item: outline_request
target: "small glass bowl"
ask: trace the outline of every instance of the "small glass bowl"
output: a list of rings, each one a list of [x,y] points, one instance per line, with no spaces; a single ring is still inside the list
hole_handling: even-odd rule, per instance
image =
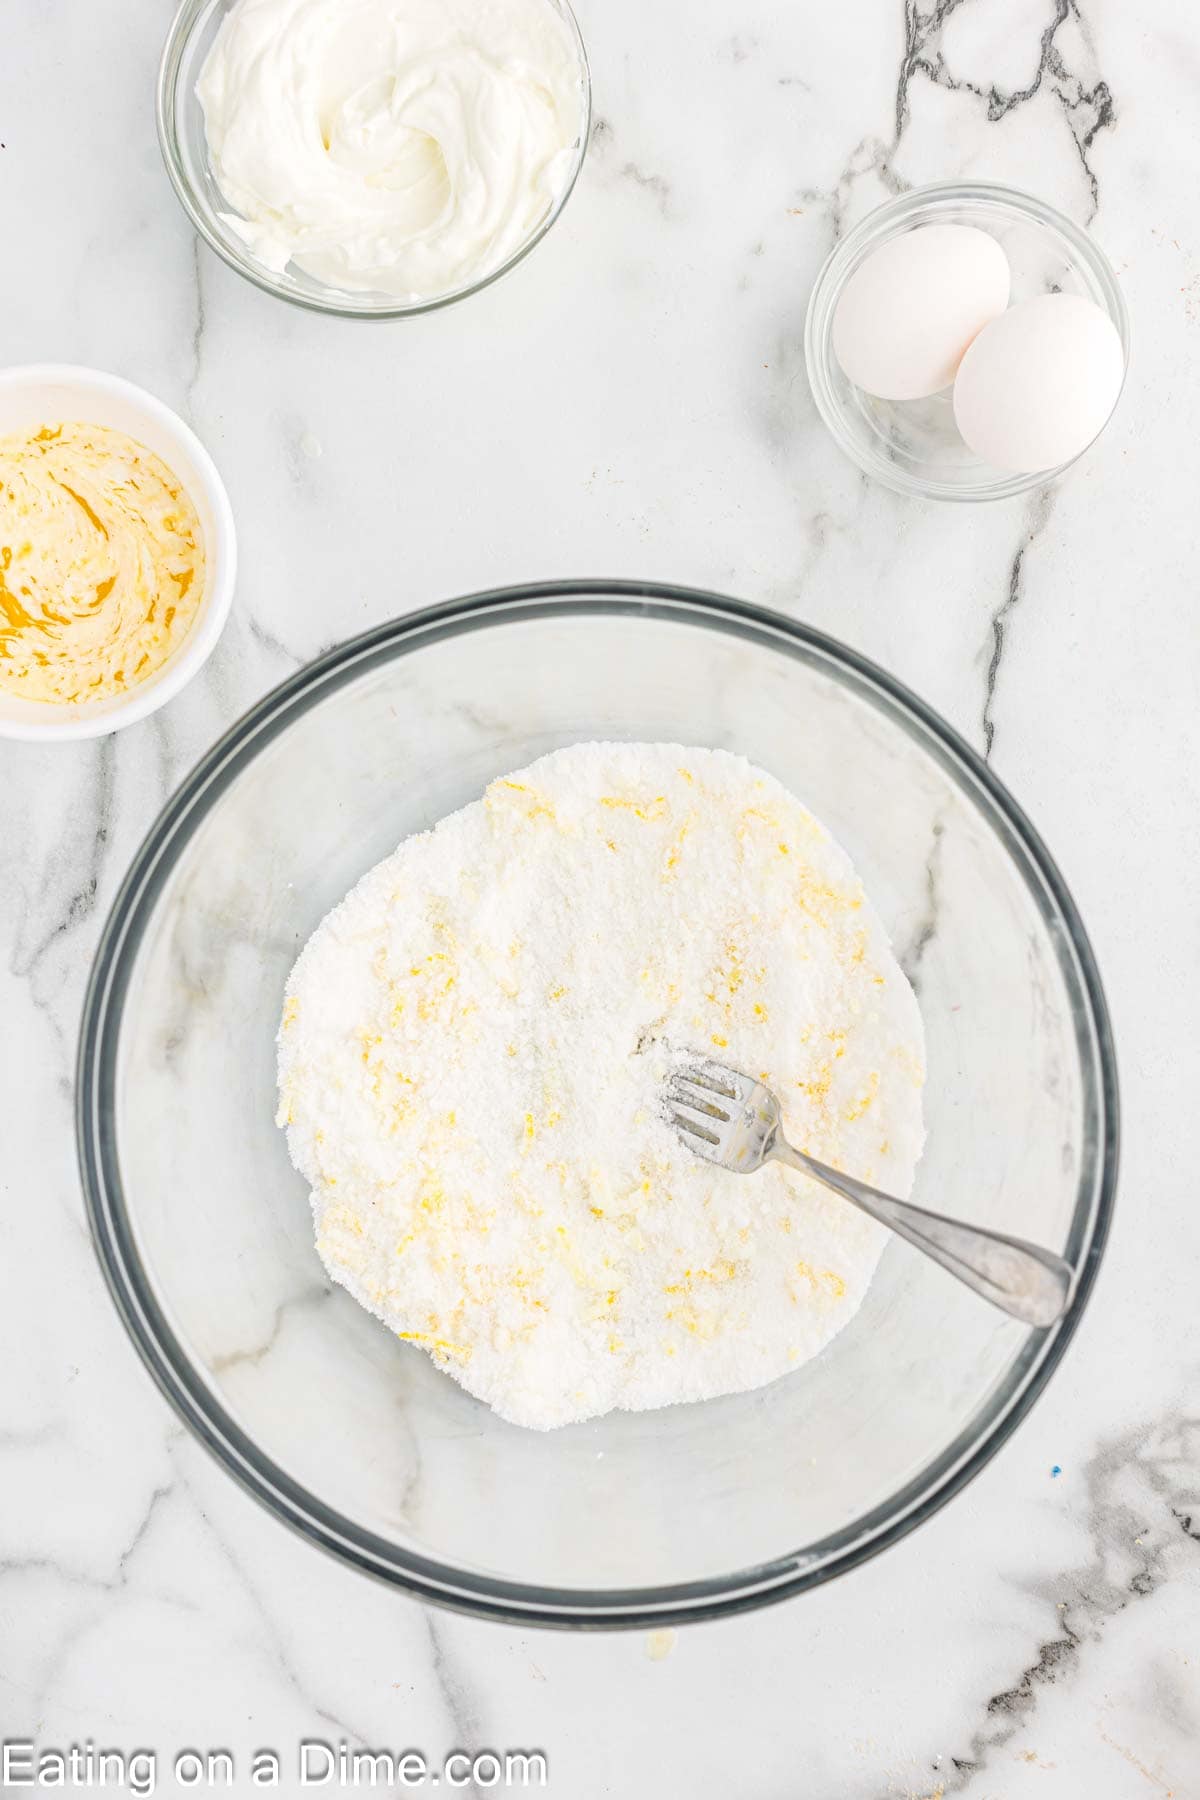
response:
[[[1041,294],[1060,291],[1088,297],[1105,311],[1119,332],[1127,371],[1130,333],[1127,310],[1111,263],[1088,234],[1058,211],[1025,193],[994,184],[949,182],[916,189],[878,207],[837,244],[818,274],[809,302],[804,333],[808,378],[819,413],[840,447],[864,472],[900,493],[953,501],[986,501],[1014,496],[1057,479],[1072,463],[1033,473],[1004,473],[979,460],[965,444],[955,424],[951,388],[924,400],[894,401],[870,396],[851,382],[839,366],[832,347],[832,327],[839,299],[853,273],[880,245],[918,226],[934,223],[970,225],[985,230],[1003,246],[1012,271],[1012,303]]]
[[[210,165],[203,113],[195,88],[215,35],[236,0],[182,0],[166,39],[158,75],[156,108],[159,143],[171,183],[196,232],[225,262],[261,290],[307,309],[346,318],[388,320],[434,311],[481,291],[517,266],[546,235],[560,215],[574,187],[584,160],[590,132],[591,84],[586,52],[578,24],[567,0],[550,0],[572,33],[580,67],[580,122],[572,166],[564,187],[536,229],[506,261],[479,278],[443,293],[411,302],[383,293],[359,293],[336,288],[289,264],[281,273],[265,268],[223,217],[233,211],[220,189]]]

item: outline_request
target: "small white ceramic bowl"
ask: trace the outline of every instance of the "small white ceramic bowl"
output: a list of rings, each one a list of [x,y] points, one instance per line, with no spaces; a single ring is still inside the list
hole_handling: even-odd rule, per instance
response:
[[[236,536],[228,495],[212,460],[192,430],[160,400],[130,382],[104,372],[76,366],[45,364],[0,370],[0,437],[50,424],[79,420],[122,431],[161,458],[185,487],[197,511],[204,537],[206,572],[204,596],[188,636],[156,675],[132,687],[128,694],[81,707],[25,700],[0,692],[0,737],[34,740],[76,740],[108,734],[149,715],[177,694],[198,671],[216,644],[231,608],[236,574]]]

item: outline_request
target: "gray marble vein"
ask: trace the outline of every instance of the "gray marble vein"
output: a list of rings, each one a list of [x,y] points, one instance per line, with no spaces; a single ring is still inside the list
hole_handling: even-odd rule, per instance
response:
[[[29,898],[22,934],[18,937],[10,963],[11,972],[20,980],[32,980],[49,952],[90,917],[95,907],[107,852],[115,782],[115,739],[109,738],[88,746],[82,754],[92,771],[68,816],[70,822],[59,844],[48,853],[40,889]]]
[[[431,1653],[431,1663],[437,1686],[451,1726],[450,1734],[454,1747],[478,1746],[486,1742],[482,1709],[469,1681],[457,1666],[449,1642],[453,1629],[451,1622],[426,1609],[425,1622]],[[482,1790],[473,1780],[463,1791],[471,1793],[475,1800],[480,1800]]]
[[[250,617],[246,622],[246,630],[253,641],[274,661],[286,663],[290,667],[299,667],[313,658],[298,654],[279,639],[260,621]],[[319,650],[312,654],[320,654]]]
[[[1116,111],[1110,86],[1096,67],[1092,36],[1076,0],[1055,0],[1049,21],[1037,28],[1038,9],[1027,8],[1011,35],[1023,42],[1027,34],[1034,69],[1026,83],[1011,87],[956,72],[944,41],[970,0],[938,0],[926,9],[916,0],[904,0],[904,31],[888,134],[867,132],[856,141],[830,189],[804,186],[798,191],[804,202],[822,204],[828,213],[833,242],[843,234],[857,185],[868,180],[886,194],[902,193],[915,183],[902,164],[902,149],[913,118],[915,95],[923,82],[952,95],[965,95],[982,103],[982,115],[987,125],[1000,125],[1048,88],[1058,108],[1086,181],[1090,200],[1088,220],[1094,218],[1100,207],[1099,178],[1090,154],[1099,134],[1115,125]],[[1062,41],[1069,31],[1075,40],[1068,52]]]
[[[940,862],[945,823],[941,816],[934,820],[930,836],[930,848],[924,864],[923,879],[924,890],[922,912],[911,930],[907,944],[897,949],[898,960],[915,992],[920,996],[922,963],[937,935],[939,919],[940,891]]]
[[[290,1297],[275,1308],[269,1327],[264,1336],[252,1346],[225,1351],[213,1356],[211,1365],[214,1374],[223,1375],[234,1367],[259,1365],[275,1346],[284,1327],[295,1314],[302,1313],[327,1301],[332,1296],[333,1288],[322,1284]]]
[[[1099,180],[1088,157],[1098,134],[1116,124],[1116,113],[1110,86],[1095,68],[1092,38],[1076,0],[1055,0],[1053,15],[1041,33],[1036,66],[1028,82],[1019,87],[1003,89],[993,82],[986,84],[953,74],[940,41],[944,26],[963,0],[942,0],[925,14],[913,0],[906,0],[907,37],[896,97],[896,142],[897,146],[910,117],[909,90],[915,74],[950,92],[969,94],[985,102],[988,123],[997,123],[1031,102],[1047,83],[1062,111],[1087,181],[1091,199],[1090,218],[1094,218],[1100,204]],[[1069,25],[1079,40],[1076,48],[1087,65],[1086,74],[1071,66],[1076,52],[1065,53],[1061,42]]]
[[[985,759],[991,759],[996,729],[994,714],[997,690],[1013,612],[1021,600],[1024,590],[1023,575],[1027,556],[1047,527],[1054,510],[1054,490],[1042,489],[1035,494],[1029,505],[1021,537],[1008,569],[1006,591],[989,622],[990,642],[986,663],[984,696],[981,717],[981,728]]]
[[[634,162],[626,161],[618,171],[620,179],[630,182],[651,196],[662,217],[669,218],[671,206],[671,187],[666,178],[659,174],[645,171]]]
[[[1195,1587],[1200,1579],[1200,1535],[1191,1531],[1191,1509],[1200,1504],[1200,1417],[1181,1409],[1157,1415],[1150,1423],[1101,1441],[1081,1472],[1091,1553],[1086,1561],[1031,1589],[1054,1625],[1011,1685],[991,1695],[964,1751],[948,1758],[953,1774],[942,1778],[945,1794],[983,1794],[1004,1750],[1017,1738],[1030,1736],[1045,1688],[1072,1684],[1084,1659],[1095,1653],[1113,1619],[1154,1596],[1165,1582],[1179,1579]],[[1200,1704],[1193,1699],[1186,1728],[1200,1743]]]
[[[191,245],[191,273],[194,292],[194,321],[190,344],[190,362],[184,386],[184,402],[187,415],[195,424],[196,395],[202,377],[206,325],[205,288],[206,253],[197,236]]]

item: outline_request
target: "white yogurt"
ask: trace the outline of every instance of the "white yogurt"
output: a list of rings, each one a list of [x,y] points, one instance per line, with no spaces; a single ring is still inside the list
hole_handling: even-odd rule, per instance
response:
[[[583,73],[576,37],[551,0],[239,0],[223,22],[197,85],[214,177],[236,217],[228,218],[265,266],[280,272],[289,261],[332,287],[417,301],[459,289],[498,269],[530,238],[569,182],[583,119]]]

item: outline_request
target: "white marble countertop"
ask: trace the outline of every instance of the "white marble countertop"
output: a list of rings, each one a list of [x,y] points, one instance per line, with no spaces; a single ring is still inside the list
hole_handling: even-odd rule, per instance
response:
[[[542,1747],[556,1794],[849,1800],[1200,1796],[1200,1421],[1195,1402],[1200,1211],[1194,1201],[1197,960],[1195,460],[1200,274],[1195,122],[1200,101],[1200,25],[1183,0],[1149,10],[1109,0],[861,0],[838,8],[764,0],[580,0],[598,114],[590,159],[562,222],[523,269],[464,308],[383,328],[313,318],[258,295],[196,243],[167,185],[153,135],[153,78],[169,0],[8,0],[0,59],[0,338],[5,362],[83,361],[132,377],[184,411],[220,463],[239,519],[242,567],[232,623],[203,676],[162,714],[107,741],[54,748],[0,745],[0,1055],[0,1736],[176,1749],[219,1746],[247,1753],[315,1737],[424,1749]],[[1116,1230],[1095,1298],[1064,1364],[1030,1418],[968,1491],[915,1534],[847,1578],[756,1616],[688,1629],[659,1661],[642,1634],[581,1637],[510,1630],[426,1610],[333,1564],[263,1515],[184,1433],[139,1366],[101,1282],[85,1226],[72,1146],[72,1059],[84,980],[103,918],[131,853],[168,792],[221,728],[319,648],[412,606],[509,581],[592,574],[657,577],[724,590],[792,612],[895,670],[987,754],[1049,840],[1092,932],[1114,1014],[1123,1081],[1125,1148]],[[980,510],[909,503],[859,479],[816,420],[802,367],[802,320],[810,280],[838,230],[905,185],[969,173],[1029,187],[1094,229],[1124,281],[1136,338],[1129,389],[1101,447],[1052,496]]]

